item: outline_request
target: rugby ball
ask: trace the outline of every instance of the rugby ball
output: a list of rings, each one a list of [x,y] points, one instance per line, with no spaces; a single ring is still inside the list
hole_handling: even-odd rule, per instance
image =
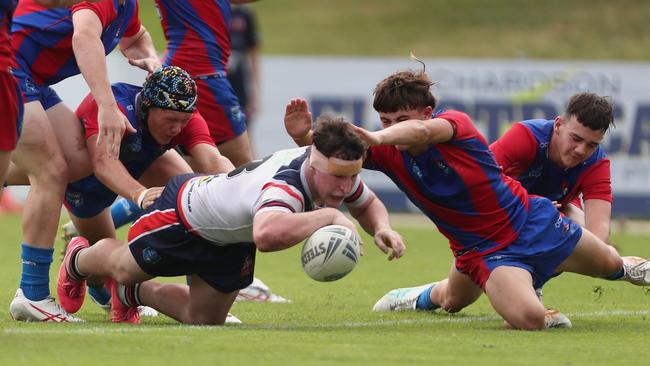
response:
[[[303,269],[308,276],[315,280],[323,282],[335,281],[343,277],[353,270],[358,260],[360,253],[360,240],[355,232],[344,226],[338,225],[328,225],[317,230],[305,241],[301,253],[301,258]]]

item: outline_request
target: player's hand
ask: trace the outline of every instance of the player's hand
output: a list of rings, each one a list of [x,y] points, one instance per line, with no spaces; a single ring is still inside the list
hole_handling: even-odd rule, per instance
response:
[[[562,208],[562,204],[557,201],[552,201],[552,202],[556,208],[556,209],[560,210]]]
[[[339,225],[344,226],[348,228],[353,231],[359,240],[360,252],[360,256],[365,254],[364,248],[364,244],[358,232],[355,224],[347,218],[344,214],[334,208],[333,210],[337,212],[332,222],[332,225]]]
[[[387,254],[389,253],[389,249],[392,249],[388,257],[389,261],[402,257],[406,251],[406,247],[404,243],[401,235],[397,232],[391,229],[381,229],[376,231],[374,235],[374,239],[375,243],[379,249],[383,252]]]
[[[286,106],[284,121],[286,131],[294,140],[298,140],[308,135],[311,130],[312,122],[312,115],[308,108],[307,103],[304,99],[292,99]]]
[[[148,72],[148,75],[152,74],[155,71],[162,68],[162,64],[159,58],[155,57],[148,57],[150,58],[136,59],[128,59],[129,64],[133,66],[139,67],[139,68]]]
[[[152,205],[156,199],[158,199],[161,195],[164,189],[164,187],[153,187],[146,190],[142,201],[141,208],[145,209]]]
[[[381,145],[381,140],[378,134],[378,132],[372,132],[360,127],[353,125],[352,126],[354,131],[364,142],[368,144],[368,146],[374,146]]]
[[[126,116],[122,114],[115,104],[108,106],[98,105],[98,117],[99,131],[97,141],[97,145],[99,148],[105,146],[109,158],[119,159],[119,155],[121,140],[125,130],[127,130],[130,134],[136,132],[135,128],[131,125]]]

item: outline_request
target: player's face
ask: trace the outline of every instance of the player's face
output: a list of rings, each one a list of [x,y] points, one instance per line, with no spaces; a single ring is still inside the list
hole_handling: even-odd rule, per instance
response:
[[[357,176],[344,176],[334,175],[320,170],[314,169],[314,184],[317,198],[320,204],[330,207],[336,207],[340,206],[345,198],[350,194]]]
[[[402,110],[395,112],[388,113],[386,112],[379,112],[379,115],[382,126],[384,129],[392,126],[400,122],[411,120],[426,120],[431,119],[432,113],[432,107],[427,107],[422,109],[416,109]],[[404,145],[396,145],[396,148],[400,150],[407,150],[411,147]]]
[[[168,109],[153,108],[149,111],[148,118],[148,127],[149,131],[158,144],[162,145],[169,144],[174,137],[179,134],[188,123],[192,115],[192,113],[167,110]]]
[[[593,130],[579,122],[575,116],[572,116],[568,119],[562,116],[556,118],[554,128],[554,137],[558,141],[551,144],[551,149],[555,149],[558,151],[550,151],[550,155],[554,162],[564,168],[570,168],[574,167],[588,159],[598,147],[604,138],[605,132]]]

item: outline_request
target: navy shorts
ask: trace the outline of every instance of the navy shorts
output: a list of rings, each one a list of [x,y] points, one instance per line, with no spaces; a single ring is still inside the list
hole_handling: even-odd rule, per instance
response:
[[[129,246],[132,254],[143,271],[152,276],[176,276],[196,274],[219,292],[228,293],[247,287],[253,280],[256,249],[254,243],[238,243],[221,246],[215,244],[197,235],[189,233],[187,229],[181,222],[176,209],[178,193],[185,182],[199,174],[187,174],[172,178],[165,188],[160,198],[143,211],[131,227],[128,234]]]
[[[479,286],[484,289],[490,274],[494,269],[500,266],[509,266],[523,268],[532,274],[534,288],[541,288],[549,279],[555,275],[555,271],[560,264],[571,255],[582,235],[582,227],[561,214],[548,199],[537,197],[531,197],[529,203],[529,216],[517,239],[504,248],[484,255],[472,255],[471,251],[456,258],[456,268],[461,272],[468,275]]]
[[[62,101],[54,89],[46,85],[42,86],[37,85],[31,77],[31,76],[19,68],[14,70],[14,74],[18,82],[18,84],[23,94],[24,103],[40,100],[44,110],[46,110],[62,102]]]

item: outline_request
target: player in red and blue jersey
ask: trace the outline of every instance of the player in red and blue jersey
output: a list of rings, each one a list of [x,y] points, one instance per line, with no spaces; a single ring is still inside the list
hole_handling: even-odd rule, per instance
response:
[[[448,239],[456,261],[447,280],[418,287],[395,289],[386,294],[374,306],[375,311],[442,308],[453,313],[469,305],[485,292],[495,310],[512,326],[519,329],[539,329],[547,326],[545,310],[533,289],[542,285],[558,271],[566,271],[610,279],[623,279],[639,285],[650,285],[650,262],[637,257],[622,258],[606,244],[590,232],[561,214],[549,199],[528,194],[521,184],[502,173],[483,137],[466,114],[455,111],[433,113],[436,101],[430,90],[432,83],[426,74],[407,71],[394,74],[379,83],[375,90],[374,108],[379,112],[383,130],[372,133],[356,126],[357,133],[370,145],[364,167],[384,172],[436,225]],[[299,144],[308,141],[310,118],[292,118],[284,119],[289,133]],[[294,110],[299,114],[307,114],[302,104],[288,105],[288,112]]]
[[[614,123],[613,108],[610,102],[605,98],[593,93],[578,93],[571,98],[564,114],[552,120],[529,120],[516,123],[500,138],[490,146],[498,163],[502,166],[504,173],[517,180],[526,188],[529,193],[546,197],[560,205],[561,211],[588,229],[605,242],[609,242],[612,194],[610,172],[610,162],[601,144],[607,131]]]
[[[231,49],[228,27],[231,13],[230,0],[155,0],[164,32],[168,44],[164,64],[178,66],[188,71],[197,82],[199,89],[199,100],[198,109],[207,121],[212,137],[222,153],[238,166],[251,160],[252,154],[248,135],[246,129],[246,117],[227,77],[227,65]]]
[[[15,73],[24,96],[24,115],[22,133],[13,156],[15,164],[28,174],[31,186],[24,210],[23,274],[19,291],[10,308],[15,319],[28,320],[61,320],[31,310],[36,302],[49,298],[49,270],[59,218],[51,212],[59,212],[68,180],[78,180],[88,165],[87,152],[78,139],[82,128],[73,112],[62,103],[50,85],[78,73],[83,75],[99,107],[99,146],[113,158],[118,156],[120,141],[125,129],[133,131],[124,115],[119,111],[107,77],[105,55],[118,45],[133,65],[152,71],[160,66],[151,38],[139,22],[136,0],[106,0],[98,2],[85,2],[66,8],[48,9],[31,0],[20,1],[14,13],[12,29],[12,45],[16,56]],[[63,310],[62,320],[72,319]]]
[[[610,102],[605,98],[593,93],[579,93],[572,96],[563,115],[556,117],[554,121],[540,119],[523,121],[515,124],[500,138],[490,146],[496,160],[502,167],[504,173],[519,181],[529,193],[545,197],[557,203],[563,213],[592,232],[604,242],[609,243],[612,194],[610,174],[610,162],[601,143],[609,127],[614,124],[613,108]],[[564,319],[566,326],[570,326],[569,319],[551,309],[556,315],[556,319]],[[537,294],[541,299],[542,291],[538,287]],[[585,211],[581,208],[583,200]]]

